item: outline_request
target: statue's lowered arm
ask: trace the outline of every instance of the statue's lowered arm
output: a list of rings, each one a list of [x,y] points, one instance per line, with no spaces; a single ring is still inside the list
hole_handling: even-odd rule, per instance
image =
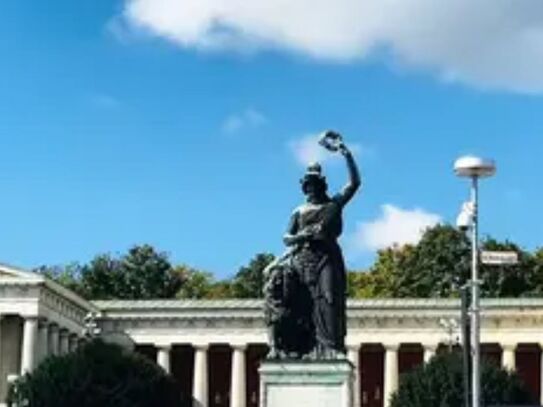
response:
[[[299,231],[298,220],[298,216],[299,216],[296,210],[292,215],[286,232],[283,237],[284,244],[287,246],[292,246],[304,243],[306,241],[311,238],[311,234],[303,231]]]

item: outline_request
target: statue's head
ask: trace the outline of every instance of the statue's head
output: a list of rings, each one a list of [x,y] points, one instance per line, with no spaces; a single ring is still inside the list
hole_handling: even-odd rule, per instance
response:
[[[303,193],[309,198],[321,198],[326,196],[327,188],[326,178],[322,174],[322,169],[319,163],[313,163],[308,166],[306,172],[303,177],[300,181],[302,188]]]

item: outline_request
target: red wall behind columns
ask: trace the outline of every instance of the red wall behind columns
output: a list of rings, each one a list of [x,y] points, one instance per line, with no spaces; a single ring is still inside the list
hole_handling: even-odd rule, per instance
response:
[[[399,371],[400,375],[408,372],[423,363],[423,358],[424,358],[422,345],[418,344],[402,344],[399,350]]]
[[[190,345],[176,345],[172,347],[171,354],[171,372],[175,379],[181,394],[182,402],[181,407],[192,407],[192,389],[194,366],[194,348]]]
[[[261,363],[264,359],[268,352],[268,346],[263,344],[254,344],[248,346],[246,352],[247,393],[246,406],[249,407],[258,407],[260,394],[259,395],[260,380],[258,372]]]
[[[363,345],[361,351],[360,377],[361,383],[361,391],[360,398],[362,407],[383,407],[383,401],[384,367],[384,348],[380,345]]]
[[[501,367],[502,354],[502,350],[499,344],[490,344],[484,343],[486,344],[481,344],[481,358],[495,365],[496,366]]]
[[[209,347],[208,354],[208,370],[209,396],[208,403],[209,407],[229,407],[230,403],[231,364],[232,360],[232,351],[229,345],[213,345]]]
[[[516,368],[517,372],[523,381],[524,381],[534,398],[534,402],[539,401],[541,384],[540,364],[541,358],[541,352],[539,346],[534,344],[519,344],[516,351]]]

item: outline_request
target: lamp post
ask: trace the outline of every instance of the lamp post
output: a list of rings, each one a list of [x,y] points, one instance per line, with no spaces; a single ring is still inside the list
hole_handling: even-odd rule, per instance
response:
[[[478,189],[479,179],[492,176],[496,171],[496,167],[493,161],[471,156],[466,156],[458,159],[454,165],[454,169],[457,176],[462,177],[466,177],[471,179],[471,200],[470,205],[466,205],[469,209],[469,216],[472,238],[472,267],[471,290],[471,343],[472,373],[471,377],[472,393],[472,407],[480,407],[480,332],[480,300],[479,295],[480,283],[478,277],[479,249],[478,244],[479,233],[478,228]]]

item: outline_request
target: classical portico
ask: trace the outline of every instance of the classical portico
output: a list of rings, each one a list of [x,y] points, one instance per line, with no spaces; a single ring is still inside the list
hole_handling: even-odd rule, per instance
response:
[[[180,392],[197,407],[257,407],[259,398],[257,369],[266,352],[267,335],[260,300],[220,300],[101,301],[89,302],[41,276],[10,267],[0,265],[0,400],[4,400],[8,377],[30,371],[48,354],[63,354],[74,350],[80,341],[84,326],[84,317],[90,312],[97,314],[97,321],[103,333],[124,333],[135,342],[137,351],[149,357],[177,380]],[[348,358],[356,368],[354,400],[357,407],[387,407],[389,395],[397,389],[400,374],[429,359],[456,338],[441,327],[440,319],[460,318],[459,301],[452,299],[374,299],[348,301],[348,335],[346,339]],[[482,328],[481,338],[483,354],[510,369],[516,369],[535,395],[541,394],[543,330],[543,299],[488,299],[483,301]]]
[[[84,326],[84,318],[89,311],[99,311],[94,305],[61,286],[40,275],[5,265],[0,265],[0,405],[5,400],[8,378],[23,374],[30,371],[49,354],[56,354],[65,353],[76,347],[70,348],[70,339],[74,340],[82,337]]]
[[[224,405],[226,398],[232,407],[256,407],[258,398],[258,387],[252,377],[257,374],[254,359],[264,357],[267,337],[262,314],[262,304],[260,300],[186,301],[100,301],[94,303],[101,311],[100,324],[104,332],[125,332],[138,344],[141,351],[153,357],[168,371],[185,370],[180,376],[187,378],[190,372],[189,383],[180,384],[201,406],[212,407]],[[348,334],[347,338],[348,358],[356,367],[356,390],[354,395],[355,405],[369,407],[387,407],[389,396],[397,389],[400,374],[429,359],[441,348],[450,344],[451,336],[440,324],[440,319],[460,318],[459,301],[452,299],[383,299],[379,300],[353,300],[348,302]],[[482,340],[483,354],[510,369],[518,368],[534,392],[540,393],[541,347],[543,340],[543,300],[536,299],[484,300]],[[172,363],[180,366],[172,370]]]

